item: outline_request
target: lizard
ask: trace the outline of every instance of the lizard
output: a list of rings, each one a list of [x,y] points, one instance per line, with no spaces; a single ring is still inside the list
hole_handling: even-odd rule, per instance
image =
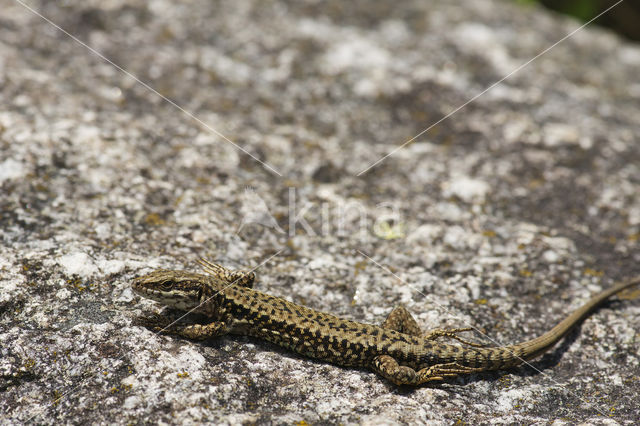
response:
[[[196,340],[203,340],[227,334],[246,335],[262,339],[303,355],[343,366],[365,368],[373,371],[397,385],[421,385],[428,382],[445,380],[462,375],[515,367],[544,353],[581,322],[599,305],[620,291],[640,283],[640,276],[616,285],[597,294],[546,333],[527,341],[510,345],[490,347],[466,340],[458,335],[472,328],[436,328],[424,334],[407,308],[396,306],[380,326],[351,321],[306,307],[253,289],[255,274],[251,271],[232,270],[200,258],[205,274],[174,270],[160,270],[135,278],[131,288],[140,295],[176,309],[203,314],[211,321],[205,324],[172,325],[163,328],[155,326],[156,330]],[[440,338],[454,339],[463,345],[442,343]]]

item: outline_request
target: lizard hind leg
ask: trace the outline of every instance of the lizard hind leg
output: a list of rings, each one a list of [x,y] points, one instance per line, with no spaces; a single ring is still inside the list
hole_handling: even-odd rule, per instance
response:
[[[457,333],[473,330],[470,328],[437,328],[423,334],[418,324],[408,310],[401,306],[396,306],[381,325],[383,328],[388,329],[418,337],[422,337],[427,340],[435,340],[441,337],[446,337],[454,339],[464,344],[474,347],[484,347],[485,345],[478,343],[469,341],[458,336]]]
[[[396,306],[381,325],[383,328],[388,329],[418,337],[422,335],[422,332],[418,324],[408,310],[401,306]]]
[[[209,261],[203,258],[200,259],[198,259],[198,263],[203,267],[204,271],[228,284],[237,284],[243,287],[253,288],[256,274],[250,271],[233,270],[226,268],[221,265]]]
[[[388,355],[381,355],[374,358],[371,368],[380,375],[397,385],[411,385],[415,386],[434,381],[441,381],[449,378],[453,378],[463,374],[469,374],[482,371],[485,369],[464,366],[458,363],[443,363],[423,368],[418,371],[406,366],[402,366],[392,357]]]
[[[455,362],[449,363],[438,364],[428,367],[423,368],[417,372],[417,384],[421,384],[432,381],[438,380],[443,380],[447,378],[453,378],[463,374],[469,374],[484,371],[484,368],[480,368],[468,367],[458,363]]]
[[[371,369],[388,380],[397,385],[417,385],[417,372],[412,368],[405,366],[400,366],[394,358],[388,355],[380,355],[375,357],[371,366]]]
[[[458,336],[457,333],[470,331],[473,329],[470,327],[465,328],[438,328],[431,330],[423,336],[427,340],[435,340],[441,337],[447,337],[458,341],[466,345],[474,347],[483,347],[487,345],[479,343],[469,341]]]

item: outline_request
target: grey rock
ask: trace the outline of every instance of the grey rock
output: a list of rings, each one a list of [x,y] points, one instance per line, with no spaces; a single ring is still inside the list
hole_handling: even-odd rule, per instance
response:
[[[594,26],[582,29],[483,94],[486,89],[576,29],[581,24],[539,9],[496,0],[433,2],[260,2],[256,1],[108,2],[28,2],[49,23],[18,2],[3,1],[0,29],[0,423],[71,424],[185,423],[260,424],[547,423],[631,424],[638,420],[640,401],[640,304],[631,298],[604,306],[547,356],[519,369],[471,376],[410,390],[396,388],[372,373],[319,363],[249,338],[230,337],[202,343],[157,334],[136,324],[139,317],[165,311],[130,292],[131,278],[157,268],[194,269],[200,255],[232,267],[258,268],[258,289],[322,310],[365,322],[380,323],[395,304],[405,304],[424,328],[475,325],[477,341],[508,344],[541,334],[600,289],[640,272],[640,48]]]

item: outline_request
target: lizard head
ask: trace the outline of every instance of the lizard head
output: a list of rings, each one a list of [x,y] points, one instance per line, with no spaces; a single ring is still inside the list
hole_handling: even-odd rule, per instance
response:
[[[149,274],[135,278],[132,284],[132,289],[138,294],[142,296],[156,301],[173,308],[184,310],[190,310],[198,306],[203,293],[207,277],[202,275],[182,271],[166,270],[158,270]]]

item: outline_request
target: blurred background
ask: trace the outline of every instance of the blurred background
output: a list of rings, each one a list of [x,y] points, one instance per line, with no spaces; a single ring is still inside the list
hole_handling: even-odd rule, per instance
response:
[[[611,10],[595,21],[599,26],[607,27],[620,34],[630,39],[640,41],[640,0],[624,0]],[[600,13],[617,3],[620,0],[514,0],[519,3],[540,4],[549,9],[575,17],[584,22],[591,20]]]

